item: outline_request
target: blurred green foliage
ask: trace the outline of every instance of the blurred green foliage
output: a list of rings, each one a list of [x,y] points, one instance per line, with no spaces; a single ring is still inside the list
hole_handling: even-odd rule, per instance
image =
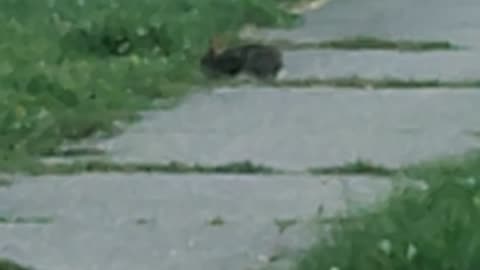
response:
[[[440,160],[425,162],[403,169],[402,174],[411,179],[421,179],[424,183],[424,188],[410,187],[398,189],[387,201],[379,204],[377,208],[354,213],[352,218],[340,218],[328,224],[319,224],[320,234],[327,229],[333,236],[329,239],[322,238],[303,256],[299,258],[295,269],[302,270],[334,269],[349,270],[466,270],[474,270],[480,267],[480,200],[480,152],[473,151],[464,156],[444,158]]]
[[[63,141],[85,137],[99,130],[111,131],[113,120],[131,119],[139,109],[147,108],[153,98],[180,97],[186,93],[192,83],[200,83],[203,78],[198,68],[198,58],[205,52],[209,37],[216,33],[233,33],[246,23],[251,23],[261,26],[280,26],[290,24],[295,18],[281,10],[276,0],[80,0],[70,1],[48,0],[1,0],[0,5],[0,33],[2,41],[0,47],[0,170],[19,163],[19,161],[50,152]]]

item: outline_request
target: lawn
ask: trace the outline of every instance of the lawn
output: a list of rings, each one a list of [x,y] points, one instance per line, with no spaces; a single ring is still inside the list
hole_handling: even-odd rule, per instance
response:
[[[423,179],[427,185],[426,189],[411,188],[399,189],[384,203],[380,203],[377,208],[350,219],[339,219],[328,225],[332,229],[332,239],[320,241],[298,260],[296,270],[319,270],[323,269],[354,270],[471,270],[480,269],[480,190],[480,152],[473,152],[461,158],[449,158],[425,163],[406,168],[400,174],[415,179]],[[327,225],[318,225],[321,230]]]
[[[205,80],[198,67],[198,59],[205,52],[209,37],[215,33],[231,35],[247,23],[262,26],[288,26],[295,18],[278,7],[279,0],[170,0],[154,1],[146,0],[130,1],[126,0],[92,1],[86,0],[66,1],[44,0],[2,0],[0,4],[0,33],[2,41],[0,48],[0,126],[0,170],[18,169],[41,155],[52,153],[61,143],[86,137],[100,131],[108,133],[115,131],[115,122],[134,120],[139,110],[150,108],[154,99],[178,99],[188,93],[193,84],[201,84]]]

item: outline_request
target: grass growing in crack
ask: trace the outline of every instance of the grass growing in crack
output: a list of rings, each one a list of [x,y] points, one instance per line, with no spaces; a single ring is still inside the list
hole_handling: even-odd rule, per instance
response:
[[[0,224],[45,224],[49,224],[53,223],[53,218],[51,217],[39,217],[41,216],[35,217],[1,217],[0,215]]]
[[[70,148],[68,149],[56,149],[52,151],[52,152],[45,155],[47,157],[69,157],[88,156],[99,156],[107,154],[104,150],[96,148]]]
[[[33,270],[33,268],[24,266],[17,263],[12,260],[5,258],[1,258],[0,256],[0,270]]]
[[[317,243],[304,255],[298,259],[295,269],[302,270],[331,269],[373,270],[396,269],[419,269],[461,270],[476,269],[480,263],[480,232],[477,228],[480,224],[480,152],[476,151],[462,157],[452,157],[420,164],[402,169],[402,174],[415,179],[421,179],[427,183],[428,189],[420,189],[413,187],[398,189],[388,200],[365,214],[345,219],[340,218],[331,220],[328,225],[332,233],[331,239]],[[319,227],[325,226],[319,223]]]
[[[208,221],[208,224],[211,226],[221,226],[225,225],[225,221],[221,216],[217,216],[213,218]]]
[[[457,50],[461,48],[447,41],[424,41],[402,40],[387,40],[373,37],[361,36],[357,37],[336,40],[317,42],[297,42],[289,40],[273,40],[265,43],[277,46],[283,49],[288,50],[320,49],[354,50],[388,50],[407,51],[418,52],[438,50]]]
[[[5,187],[9,187],[13,184],[13,180],[6,178],[0,177],[0,188]]]
[[[299,220],[295,218],[285,219],[280,219],[276,218],[275,220],[274,218],[274,223],[276,226],[278,230],[279,234],[281,234],[287,229],[295,225],[299,222]]]
[[[303,170],[284,170],[260,164],[255,164],[249,160],[216,165],[190,164],[174,161],[167,163],[119,163],[110,161],[96,160],[87,160],[85,161],[74,161],[70,163],[39,163],[29,166],[27,172],[33,175],[66,175],[82,173],[107,173],[111,172],[130,173],[172,173],[185,174],[190,173],[213,174],[261,174],[266,175],[281,174],[296,175],[305,173],[314,175],[345,174],[359,175],[392,176],[398,173],[400,170],[377,165],[367,161],[359,160],[341,165],[329,167],[314,167]]]
[[[374,89],[387,88],[415,89],[420,88],[480,88],[480,80],[468,81],[451,81],[429,80],[415,80],[407,79],[409,80],[391,78],[379,79],[370,79],[355,77],[350,77],[348,78],[316,79],[294,80],[288,80],[273,82],[272,84],[277,87],[301,87],[324,86],[328,86],[350,88],[370,88]]]
[[[390,176],[396,173],[397,170],[378,165],[372,163],[364,160],[356,160],[358,161],[346,163],[345,165],[321,168],[310,168],[308,171],[313,174],[355,174],[357,175],[362,174],[384,176]]]
[[[138,218],[137,220],[136,218],[135,224],[138,225],[146,225],[151,223],[154,222],[154,219],[150,218]]]
[[[433,80],[423,80],[403,79],[391,78],[373,79],[363,78],[356,76],[346,77],[320,79],[318,78],[294,79],[285,79],[274,81],[263,81],[233,80],[227,80],[219,81],[214,84],[221,86],[228,86],[232,87],[241,86],[247,84],[252,84],[262,86],[270,86],[280,88],[286,88],[295,87],[308,88],[318,86],[329,86],[339,88],[345,88],[354,89],[358,88],[375,89],[386,89],[390,88],[403,89],[436,88],[480,88],[480,80],[449,81]]]
[[[0,169],[20,168],[19,163],[29,164],[32,158],[52,152],[66,141],[72,141],[92,135],[98,131],[115,132],[114,121],[132,121],[137,117],[136,111],[150,107],[153,99],[179,99],[190,91],[192,83],[205,81],[198,68],[198,60],[206,50],[208,40],[213,33],[234,33],[247,23],[263,26],[281,26],[290,24],[297,17],[282,10],[277,0],[224,1],[220,0],[174,0],[152,1],[148,0],[86,1],[69,2],[44,0],[32,1],[0,1],[0,36],[5,42],[0,47],[0,85],[2,89],[0,96]]]
[[[480,139],[480,130],[469,130],[465,132],[467,133],[465,134],[472,136],[472,137]]]
[[[147,164],[145,163],[118,163],[106,161],[77,161],[70,163],[43,164],[29,167],[29,172],[33,175],[66,174],[72,174],[90,172],[118,172],[127,173],[150,172],[177,173],[209,173],[232,174],[270,174],[281,173],[281,171],[262,165],[256,165],[249,161],[233,162],[222,165],[210,166],[197,164],[191,165],[179,162],[172,162],[164,164],[156,163]]]

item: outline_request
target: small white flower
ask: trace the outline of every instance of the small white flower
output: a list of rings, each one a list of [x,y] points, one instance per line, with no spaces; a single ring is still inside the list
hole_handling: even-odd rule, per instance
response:
[[[141,27],[140,27],[138,28],[137,28],[136,32],[138,36],[145,36],[147,34],[147,30],[145,28]]]
[[[417,249],[411,242],[408,246],[406,256],[407,260],[412,261],[415,257],[417,253]]]
[[[336,266],[332,266],[332,268],[331,266],[329,270],[340,270],[340,268]]]
[[[50,112],[44,108],[40,108],[42,109],[37,113],[37,118],[40,119],[46,118],[46,117],[50,115]]]
[[[265,263],[267,263],[269,260],[268,256],[261,254],[257,256],[257,260],[260,262]]]
[[[380,250],[384,252],[384,253],[388,255],[390,254],[392,249],[392,245],[390,241],[391,240],[386,239],[382,239],[384,240],[380,241],[378,246]]]
[[[364,88],[366,88],[364,89],[370,91],[374,90],[374,88],[372,84],[366,84]]]
[[[473,177],[470,177],[465,180],[468,185],[471,186],[475,186],[477,182],[477,179]]]
[[[474,196],[472,200],[473,200],[473,204],[477,207],[480,207],[480,196]]]

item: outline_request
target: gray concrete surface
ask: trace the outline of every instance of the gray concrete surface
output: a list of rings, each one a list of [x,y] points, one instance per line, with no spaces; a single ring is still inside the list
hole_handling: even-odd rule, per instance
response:
[[[371,78],[393,77],[403,79],[432,79],[453,80],[480,79],[480,69],[478,64],[480,56],[480,2],[475,0],[459,0],[455,1],[443,0],[370,0],[366,1],[348,0],[331,0],[320,9],[307,12],[304,17],[304,25],[292,30],[274,30],[268,29],[260,31],[256,34],[263,39],[285,39],[297,42],[306,41],[324,41],[363,36],[368,36],[391,40],[406,39],[420,41],[449,41],[454,44],[467,47],[461,51],[439,51],[404,53],[392,51],[336,51],[324,50],[314,51],[285,52],[286,66],[290,78],[320,77],[318,78],[350,76],[354,75]]]
[[[329,40],[362,35],[393,39],[436,40],[446,40],[463,45],[477,48],[480,47],[480,3],[476,0],[458,0],[454,1],[446,0],[368,0],[364,1],[352,0],[331,0],[319,10],[310,11],[306,13],[303,27],[292,30],[267,30],[260,32],[264,38],[284,38],[297,41],[306,40]]]
[[[0,225],[0,257],[5,256],[35,267],[40,270],[128,270],[132,269],[187,270],[195,269],[224,270],[242,270],[263,265],[262,258],[288,246],[305,247],[314,239],[312,233],[303,230],[294,234],[289,234],[289,228],[280,236],[274,223],[274,218],[310,218],[316,214],[318,204],[323,204],[325,218],[346,210],[346,197],[355,205],[367,206],[388,194],[391,188],[390,181],[383,179],[371,179],[367,177],[249,176],[199,175],[160,175],[138,174],[131,175],[111,174],[88,174],[68,177],[47,177],[22,179],[8,190],[0,190],[0,212],[24,216],[54,216],[54,224],[28,225]],[[223,226],[213,227],[207,225],[208,219],[220,215],[226,222]],[[138,218],[152,219],[151,223],[141,225],[135,224]]]
[[[248,159],[255,162],[288,169],[303,169],[309,166],[334,166],[358,159],[365,159],[389,166],[398,166],[450,154],[460,154],[475,146],[479,146],[480,141],[467,132],[480,127],[479,109],[480,91],[438,89],[416,90],[387,90],[377,91],[322,89],[313,90],[260,88],[246,86],[234,89],[224,88],[210,94],[200,94],[192,96],[174,110],[148,114],[143,121],[131,127],[128,131],[112,140],[101,142],[98,146],[109,150],[114,160],[136,162],[167,162],[173,160],[206,164],[217,164]]]
[[[359,76],[363,78],[376,79],[392,78],[401,79],[456,81],[469,80],[480,80],[480,52],[470,50],[456,51],[404,52],[373,50],[346,51],[332,50],[302,50],[300,51],[290,51],[284,52],[285,66],[287,73],[283,79],[328,78]]]

